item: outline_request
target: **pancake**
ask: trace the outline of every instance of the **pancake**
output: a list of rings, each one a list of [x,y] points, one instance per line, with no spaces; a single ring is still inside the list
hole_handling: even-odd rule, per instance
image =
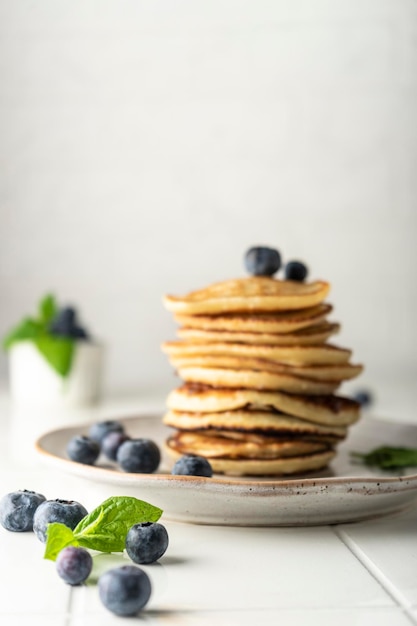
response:
[[[184,384],[169,394],[163,423],[176,431],[166,442],[166,449],[174,459],[186,454],[200,455],[208,459],[215,473],[231,475],[282,476],[319,470],[327,466],[335,454],[335,446],[347,436],[349,426],[359,419],[359,403],[335,394],[343,381],[352,379],[362,372],[362,366],[350,362],[352,351],[329,343],[329,339],[340,330],[340,325],[326,320],[333,307],[325,301],[330,289],[330,284],[322,280],[311,282],[280,280],[266,276],[252,276],[248,278],[222,281],[179,297],[168,295],[164,297],[164,304],[179,325],[177,340],[165,342],[161,347]]]
[[[205,384],[216,387],[237,388],[245,387],[249,389],[278,390],[283,390],[292,393],[302,393],[314,395],[321,394],[332,394],[338,387],[340,383],[332,381],[318,381],[311,379],[272,372],[248,370],[235,370],[223,368],[189,367],[182,367],[177,370],[179,377],[187,382]]]
[[[238,369],[240,368],[266,372],[273,372],[321,381],[333,381],[338,382],[351,379],[360,374],[363,369],[361,365],[344,364],[338,365],[300,366],[293,366],[279,363],[265,359],[261,359],[241,357],[235,357],[215,356],[207,355],[209,356],[172,357],[169,359],[174,368],[179,369],[191,367],[200,367]]]
[[[292,332],[284,333],[280,334],[276,333],[265,333],[243,332],[219,330],[206,330],[189,327],[183,327],[178,329],[177,333],[180,338],[188,341],[207,342],[240,342],[252,344],[281,345],[315,345],[323,343],[340,330],[340,325],[335,323],[331,324],[326,321],[321,324],[315,325]]]
[[[300,329],[315,325],[323,321],[332,310],[332,306],[328,304],[319,304],[319,305],[301,310],[287,311],[278,311],[270,313],[231,314],[201,315],[195,315],[175,314],[174,318],[182,327],[193,328],[203,330],[215,330],[235,332],[276,333],[291,333]]]
[[[248,278],[234,279],[213,284],[207,287],[190,293],[182,297],[168,295],[164,297],[165,308],[174,313],[185,314],[214,314],[230,312],[262,312],[295,310],[314,307],[324,301],[330,289],[329,283],[322,281],[318,281],[307,283],[285,280],[279,280],[263,276],[253,276]]]
[[[318,424],[288,415],[266,411],[238,409],[231,411],[208,413],[191,413],[175,411],[168,411],[163,418],[163,424],[182,431],[199,431],[207,429],[213,429],[225,431],[250,432],[278,436],[305,437],[328,441],[343,440],[347,435],[347,426],[334,426]]]
[[[203,413],[223,412],[250,407],[255,407],[261,410],[274,410],[320,424],[345,426],[355,423],[360,417],[360,404],[351,399],[341,396],[315,396],[288,394],[277,391],[264,391],[244,389],[226,389],[202,387],[185,384],[169,393],[167,400],[168,409],[176,411]]]
[[[209,458],[235,458],[272,459],[293,457],[325,451],[329,449],[329,445],[325,443],[303,440],[284,440],[272,437],[258,436],[255,440],[230,438],[219,432],[207,434],[203,432],[181,432],[171,437],[171,447],[177,451],[186,454],[200,455]]]
[[[282,363],[301,365],[309,365],[347,363],[352,351],[329,344],[300,346],[282,346],[258,344],[254,345],[239,343],[218,342],[214,343],[175,341],[165,342],[162,346],[163,351],[169,356],[216,355],[263,358]]]
[[[316,471],[325,468],[335,456],[335,450],[326,450],[328,451],[311,454],[286,458],[270,459],[228,459],[208,458],[214,472],[232,476],[280,476],[300,474],[307,472]],[[184,452],[177,452],[174,447],[173,441],[171,438],[166,441],[165,450],[175,461],[182,456]]]

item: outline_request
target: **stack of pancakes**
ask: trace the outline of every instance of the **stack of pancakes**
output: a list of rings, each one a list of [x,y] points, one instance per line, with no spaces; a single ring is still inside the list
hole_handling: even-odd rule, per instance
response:
[[[324,302],[331,287],[324,281],[305,283],[260,276],[220,282],[182,297],[166,296],[163,302],[180,326],[178,332],[179,340],[163,343],[163,349],[184,384],[169,394],[167,401],[168,411],[162,421],[176,430],[166,443],[167,450],[174,459],[186,454],[200,455],[209,459],[214,472],[230,475],[287,475],[321,469],[334,457],[336,445],[346,437],[349,426],[359,419],[359,406],[357,402],[335,394],[342,382],[358,375],[363,367],[350,363],[351,351],[328,343],[328,339],[340,330],[340,325],[326,320],[333,307]]]

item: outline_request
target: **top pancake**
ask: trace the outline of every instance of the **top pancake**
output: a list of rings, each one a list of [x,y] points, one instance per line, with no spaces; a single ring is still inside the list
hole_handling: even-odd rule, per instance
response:
[[[182,297],[168,295],[164,297],[164,304],[169,311],[180,314],[212,314],[242,312],[263,312],[297,310],[313,307],[323,302],[330,289],[329,283],[322,281],[308,283],[286,280],[279,280],[263,276],[256,276],[248,278],[234,279],[213,284],[205,288],[190,293]]]

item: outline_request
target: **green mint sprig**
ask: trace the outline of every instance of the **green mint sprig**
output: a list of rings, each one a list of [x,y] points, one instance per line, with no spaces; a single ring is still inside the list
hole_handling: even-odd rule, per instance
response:
[[[65,337],[58,337],[51,334],[49,328],[52,321],[58,312],[58,308],[54,295],[48,294],[39,303],[37,317],[26,317],[6,335],[3,341],[3,347],[7,350],[20,341],[31,341],[55,371],[63,377],[67,376],[71,368],[74,352],[75,343],[73,339]]]
[[[123,552],[127,533],[134,524],[146,522],[156,522],[162,516],[162,510],[148,503],[130,496],[115,496],[109,498],[81,520],[73,531],[62,523],[50,523],[47,528],[47,540],[45,549],[44,558],[54,561],[61,550],[68,546],[79,546],[101,552]]]
[[[372,466],[376,466],[382,469],[396,469],[417,466],[417,449],[402,447],[381,446],[367,453],[352,452],[351,456],[361,460],[365,465]]]

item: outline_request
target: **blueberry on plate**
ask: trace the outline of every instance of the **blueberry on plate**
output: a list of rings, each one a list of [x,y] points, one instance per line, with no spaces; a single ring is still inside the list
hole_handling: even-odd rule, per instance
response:
[[[117,452],[120,446],[126,441],[130,439],[126,433],[115,431],[110,431],[103,439],[101,445],[101,451],[109,460],[116,461],[117,457]]]
[[[46,500],[39,505],[35,512],[33,522],[33,529],[38,539],[44,543],[46,542],[46,537],[47,527],[49,523],[57,522],[66,525],[73,530],[77,525],[88,513],[84,506],[75,501],[57,499],[55,500]]]
[[[303,282],[307,276],[308,271],[306,265],[299,261],[291,261],[286,264],[285,269],[285,279],[290,280],[301,282]]]
[[[120,422],[112,420],[104,420],[106,421],[97,422],[91,425],[89,432],[89,437],[94,440],[101,444],[101,443],[106,435],[111,432],[117,432],[124,433],[124,427]]]
[[[134,563],[141,564],[151,564],[161,558],[167,549],[169,541],[168,534],[165,527],[161,523],[146,522],[136,524],[130,528],[127,534],[125,546],[128,555]]]
[[[98,442],[88,437],[81,435],[76,435],[69,440],[67,447],[67,453],[69,458],[73,461],[88,465],[93,465],[97,459],[100,453],[100,446]]]
[[[28,490],[20,490],[15,492],[9,493],[2,497],[0,501],[0,524],[7,530],[17,532],[33,531],[33,522],[35,511],[41,503],[47,501],[44,495]]]
[[[211,465],[207,459],[203,457],[195,455],[184,455],[176,461],[172,469],[172,474],[177,475],[185,475],[194,476],[211,477],[213,473]]]
[[[91,572],[93,563],[92,556],[85,548],[72,546],[67,546],[60,551],[56,560],[56,569],[59,576],[67,583],[74,586],[82,583],[87,579]]]
[[[127,565],[111,569],[107,571],[98,580],[99,596],[102,602],[107,609],[113,613],[120,616],[135,616],[147,603],[151,594],[151,583],[147,574],[139,567],[132,565]]]
[[[250,248],[246,253],[244,260],[246,269],[249,274],[257,276],[272,276],[281,268],[281,257],[279,252],[275,249],[270,248],[268,247],[258,246]]]
[[[116,458],[117,462],[124,471],[134,473],[153,473],[158,468],[161,458],[159,447],[152,440],[141,438],[139,439],[130,439],[124,442],[118,449]]]

